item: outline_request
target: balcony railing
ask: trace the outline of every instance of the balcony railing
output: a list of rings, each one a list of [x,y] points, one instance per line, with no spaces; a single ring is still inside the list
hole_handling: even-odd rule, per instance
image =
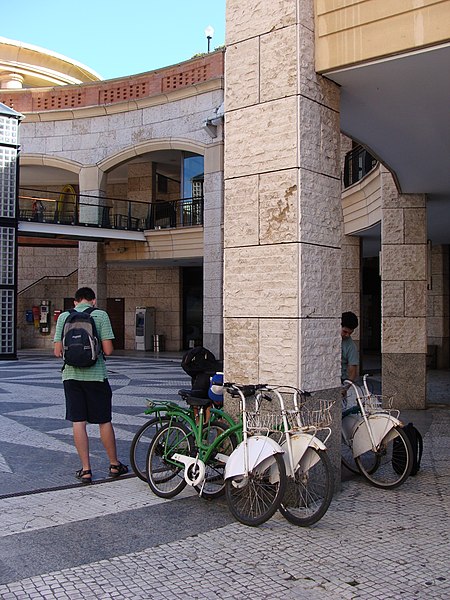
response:
[[[366,149],[361,146],[357,146],[345,155],[345,159],[343,180],[344,178],[344,188],[347,188],[361,180],[366,175],[376,166],[378,162]]]
[[[149,203],[145,202],[79,194],[47,191],[21,187],[19,191],[19,220],[58,224],[136,231],[141,231],[152,229],[174,228],[203,225],[203,213],[204,201],[203,197],[187,198],[167,201],[157,200]]]

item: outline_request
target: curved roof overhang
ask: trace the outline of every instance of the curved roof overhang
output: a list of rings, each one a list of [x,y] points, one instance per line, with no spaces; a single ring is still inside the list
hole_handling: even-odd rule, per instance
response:
[[[40,47],[9,39],[0,36],[0,74],[6,74],[19,75],[23,81],[23,87],[45,87],[59,85],[77,84],[102,80],[101,76],[88,67],[70,58]]]

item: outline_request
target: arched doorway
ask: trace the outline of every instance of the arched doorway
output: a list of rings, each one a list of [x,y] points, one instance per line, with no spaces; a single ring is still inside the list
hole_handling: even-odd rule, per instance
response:
[[[69,224],[76,222],[76,216],[77,194],[75,189],[72,185],[68,184],[63,187],[63,188],[60,194],[56,205],[55,216],[55,222]]]

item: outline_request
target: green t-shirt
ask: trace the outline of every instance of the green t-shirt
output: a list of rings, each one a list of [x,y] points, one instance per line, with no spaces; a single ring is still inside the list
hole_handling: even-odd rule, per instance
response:
[[[100,354],[96,363],[91,367],[86,367],[82,368],[66,365],[62,373],[62,380],[95,381],[102,381],[107,378],[107,372],[104,357]],[[96,326],[100,342],[103,340],[112,340],[115,338],[108,314],[104,311],[100,309],[95,309],[91,314]],[[61,342],[63,327],[69,314],[67,311],[61,313],[57,321],[55,329],[54,342]],[[78,311],[83,311],[92,305],[85,303],[80,303],[74,308]]]
[[[355,342],[349,337],[342,340],[341,353],[341,379],[343,380],[348,379],[348,365],[359,365],[359,354]]]

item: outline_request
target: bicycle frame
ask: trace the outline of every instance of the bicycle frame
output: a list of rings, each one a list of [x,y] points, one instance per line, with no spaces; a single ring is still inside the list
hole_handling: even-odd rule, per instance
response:
[[[352,385],[355,392],[359,414],[353,413],[349,413],[344,416],[342,420],[342,432],[347,442],[351,441],[352,454],[355,458],[369,451],[377,452],[382,441],[386,442],[395,437],[394,428],[402,425],[401,421],[397,417],[394,417],[388,409],[381,408],[374,413],[368,415],[365,409],[363,399],[370,396],[367,384],[367,374],[363,376],[364,395],[361,395],[360,390],[352,381],[347,380],[343,383]]]
[[[225,467],[225,472],[224,479],[240,477],[247,478],[249,473],[259,468],[265,468],[266,461],[276,453],[284,454],[284,451],[278,443],[267,436],[257,435],[249,436],[246,416],[247,412],[246,399],[245,395],[239,387],[233,384],[227,386],[235,392],[240,397],[242,420],[242,441],[229,457]],[[266,386],[255,386],[255,389],[264,389]],[[256,397],[256,404],[258,410],[258,398]]]
[[[203,434],[210,426],[214,426],[214,421],[210,420],[205,425],[203,406],[198,412],[198,419],[196,420],[193,411],[182,408],[176,405],[171,407],[164,415],[165,422],[170,426],[174,421],[183,423],[189,430],[185,437],[194,437],[197,456],[193,457],[176,453],[170,456],[170,448],[165,447],[164,454],[164,459],[169,463],[179,467],[184,466],[184,477],[187,484],[191,486],[200,486],[204,479],[206,470],[206,465],[214,453],[216,460],[226,463],[229,457],[215,452],[222,442],[226,438],[234,435],[239,439],[241,438],[242,424],[233,420],[233,424],[227,429],[217,436],[212,443],[205,443]],[[196,474],[194,478],[191,477],[191,467],[195,465],[197,467],[195,471]],[[223,412],[214,408],[216,416],[223,416]],[[178,441],[179,442],[183,440],[182,436]],[[231,417],[227,421],[228,425]]]
[[[311,447],[320,450],[326,450],[326,442],[331,434],[331,429],[327,426],[328,434],[324,442],[314,435],[318,428],[312,427],[305,427],[301,421],[300,416],[299,398],[305,391],[287,386],[279,387],[271,386],[267,386],[267,390],[273,392],[277,397],[282,411],[283,425],[285,438],[282,443],[281,446],[285,452],[284,457],[286,469],[286,473],[288,477],[293,477],[296,471],[299,469],[306,473],[318,460],[317,455],[307,450]],[[288,412],[285,406],[284,399],[281,392],[294,390],[293,401],[295,418],[297,427],[304,431],[293,431],[288,422],[287,417]],[[313,429],[313,433],[306,431],[308,429]]]
[[[156,414],[162,420],[166,420],[165,416],[168,412],[173,411],[180,412],[187,416],[192,414],[192,407],[183,407],[172,401],[167,400],[156,401],[148,400],[148,406],[144,413],[148,415],[152,415]],[[213,418],[212,420],[221,419],[227,422],[230,426],[234,426],[236,423],[235,419],[229,414],[222,409],[211,407],[210,411]]]

